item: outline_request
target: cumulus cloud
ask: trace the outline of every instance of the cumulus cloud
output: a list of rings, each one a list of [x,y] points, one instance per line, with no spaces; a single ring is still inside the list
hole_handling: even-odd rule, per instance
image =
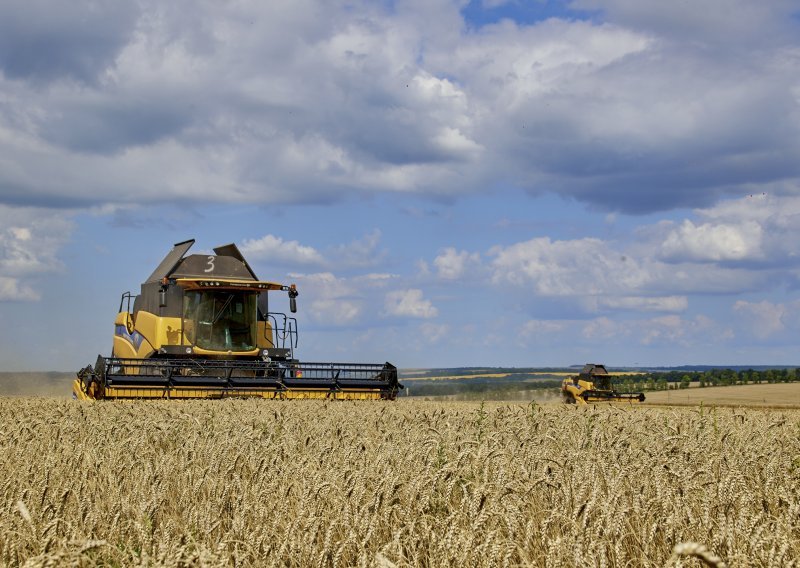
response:
[[[548,296],[601,295],[639,290],[651,279],[650,272],[634,259],[611,250],[605,242],[594,238],[589,238],[565,241],[553,241],[549,238],[542,237],[504,247],[493,247],[488,254],[495,258],[492,262],[493,274],[492,279],[495,284],[507,283],[523,286],[532,285],[537,293]]]
[[[340,271],[344,269],[361,269],[378,265],[386,255],[386,251],[379,248],[382,231],[376,229],[360,238],[346,244],[328,246],[322,252],[309,245],[303,245],[295,240],[288,241],[271,234],[255,239],[245,239],[240,248],[246,257],[259,261],[280,263],[299,266],[303,265]],[[374,284],[381,279],[379,273],[373,273]]]
[[[466,251],[458,251],[452,247],[448,247],[439,255],[434,259],[433,263],[437,270],[438,277],[445,280],[457,280],[462,278],[467,272],[469,268],[477,266],[480,262],[480,255],[477,253],[470,253]]]
[[[387,293],[385,297],[385,310],[388,315],[402,317],[429,319],[438,316],[438,309],[428,300],[424,299],[422,290],[418,289],[407,289],[394,291]]]
[[[245,239],[242,244],[241,251],[245,257],[261,261],[303,265],[319,265],[324,263],[324,257],[313,247],[302,245],[297,241],[284,241],[282,238],[269,234],[259,239]]]
[[[335,327],[357,323],[363,312],[364,300],[359,288],[346,278],[340,278],[329,272],[307,274],[293,273],[289,276],[297,281],[303,307],[301,311],[317,324],[326,327]]]
[[[497,285],[509,284],[522,289],[530,290],[541,296],[573,298],[591,311],[610,309],[677,312],[685,310],[688,304],[687,294],[710,293],[740,293],[753,291],[764,285],[769,279],[769,273],[725,266],[718,263],[664,262],[655,256],[652,242],[649,246],[632,246],[620,249],[608,242],[594,238],[566,240],[553,240],[543,237],[506,246],[493,246],[488,253],[491,258],[491,282]]]
[[[0,276],[0,301],[35,301],[40,299],[40,295],[28,286],[23,284],[16,278]]]
[[[670,260],[709,261],[723,261],[751,259],[761,256],[762,227],[754,221],[750,221],[736,225],[728,224],[713,224],[707,223],[696,225],[690,220],[685,220],[679,227],[670,232],[661,247],[661,254],[663,258]]]
[[[303,5],[159,2],[73,2],[67,10],[14,0],[0,5],[0,197],[5,203],[84,207],[105,203],[163,202],[326,203],[354,194],[405,192],[453,196],[503,184],[534,192],[553,191],[610,209],[638,212],[710,205],[723,194],[742,194],[754,185],[800,179],[797,36],[792,1],[761,3],[736,0],[734,7],[697,9],[655,1],[582,0],[569,6],[601,12],[591,21],[553,18],[524,25],[508,20],[478,28],[466,25],[459,4],[446,0],[394,5],[362,1],[344,3],[303,0]],[[708,49],[707,38],[723,49]],[[745,37],[748,49],[736,49]]]
[[[39,294],[32,286],[32,281],[37,275],[60,270],[63,264],[58,258],[59,252],[70,236],[73,226],[68,216],[56,211],[27,208],[19,208],[0,205],[0,301],[30,301],[39,299]]]
[[[797,266],[800,261],[800,256],[794,244],[800,236],[800,196],[774,195],[763,192],[736,199],[722,201],[712,207],[694,211],[698,218],[697,224],[687,219],[678,228],[664,223],[661,234],[653,235],[661,241],[661,257],[671,262],[684,260],[759,265]]]

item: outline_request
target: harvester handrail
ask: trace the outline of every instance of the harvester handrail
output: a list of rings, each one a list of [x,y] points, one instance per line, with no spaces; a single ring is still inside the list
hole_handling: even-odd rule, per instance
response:
[[[289,348],[292,352],[297,347],[298,341],[298,330],[296,318],[287,316],[284,312],[268,312],[267,317],[271,319],[274,323],[273,328],[275,336],[275,347],[286,348],[286,340],[289,339]],[[277,322],[277,316],[283,317],[283,322],[280,326]]]
[[[126,308],[125,312],[130,312],[131,303],[133,296],[130,291],[127,291],[122,294],[119,308],[118,313],[123,311],[123,305],[127,302]]]

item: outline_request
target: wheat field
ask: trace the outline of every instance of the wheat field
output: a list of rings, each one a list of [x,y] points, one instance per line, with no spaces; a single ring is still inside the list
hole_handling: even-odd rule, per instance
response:
[[[800,410],[589,407],[399,401],[392,403],[233,400],[81,403],[63,400],[0,398],[0,564],[10,566],[416,566],[600,566],[798,566],[800,547]]]
[[[707,406],[714,405],[758,407],[792,408],[800,409],[800,382],[787,383],[757,384],[695,388],[661,391],[646,391],[646,403],[651,404],[684,405],[696,406],[702,404]]]

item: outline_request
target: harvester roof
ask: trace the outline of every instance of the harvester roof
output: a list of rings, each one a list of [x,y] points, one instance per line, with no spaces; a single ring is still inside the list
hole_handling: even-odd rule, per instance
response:
[[[586,364],[582,370],[580,374],[583,375],[588,376],[609,375],[604,365],[600,364]]]
[[[222,278],[243,281],[258,281],[257,277],[234,243],[214,248],[215,255],[204,255],[200,254],[185,256],[195,241],[191,239],[176,244],[146,281],[146,283],[161,281],[165,278],[184,279],[199,279]]]

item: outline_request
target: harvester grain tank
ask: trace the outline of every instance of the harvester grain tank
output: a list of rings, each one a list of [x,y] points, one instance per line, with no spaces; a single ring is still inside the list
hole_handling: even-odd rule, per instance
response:
[[[639,403],[645,401],[645,395],[641,393],[621,393],[614,390],[611,376],[603,365],[597,364],[586,364],[578,375],[565,378],[562,383],[562,395],[566,403],[583,405],[596,402],[610,402]]]
[[[79,399],[252,397],[275,398],[394,399],[401,388],[396,368],[390,364],[303,363],[295,357],[298,335],[296,312],[298,291],[295,285],[259,280],[236,246],[231,244],[216,248],[213,255],[186,255],[195,240],[189,240],[176,244],[142,286],[139,294],[123,293],[115,323],[111,357],[98,356],[96,363],[80,370],[73,384],[73,396]],[[283,292],[288,294],[290,314],[270,309],[270,293]]]

